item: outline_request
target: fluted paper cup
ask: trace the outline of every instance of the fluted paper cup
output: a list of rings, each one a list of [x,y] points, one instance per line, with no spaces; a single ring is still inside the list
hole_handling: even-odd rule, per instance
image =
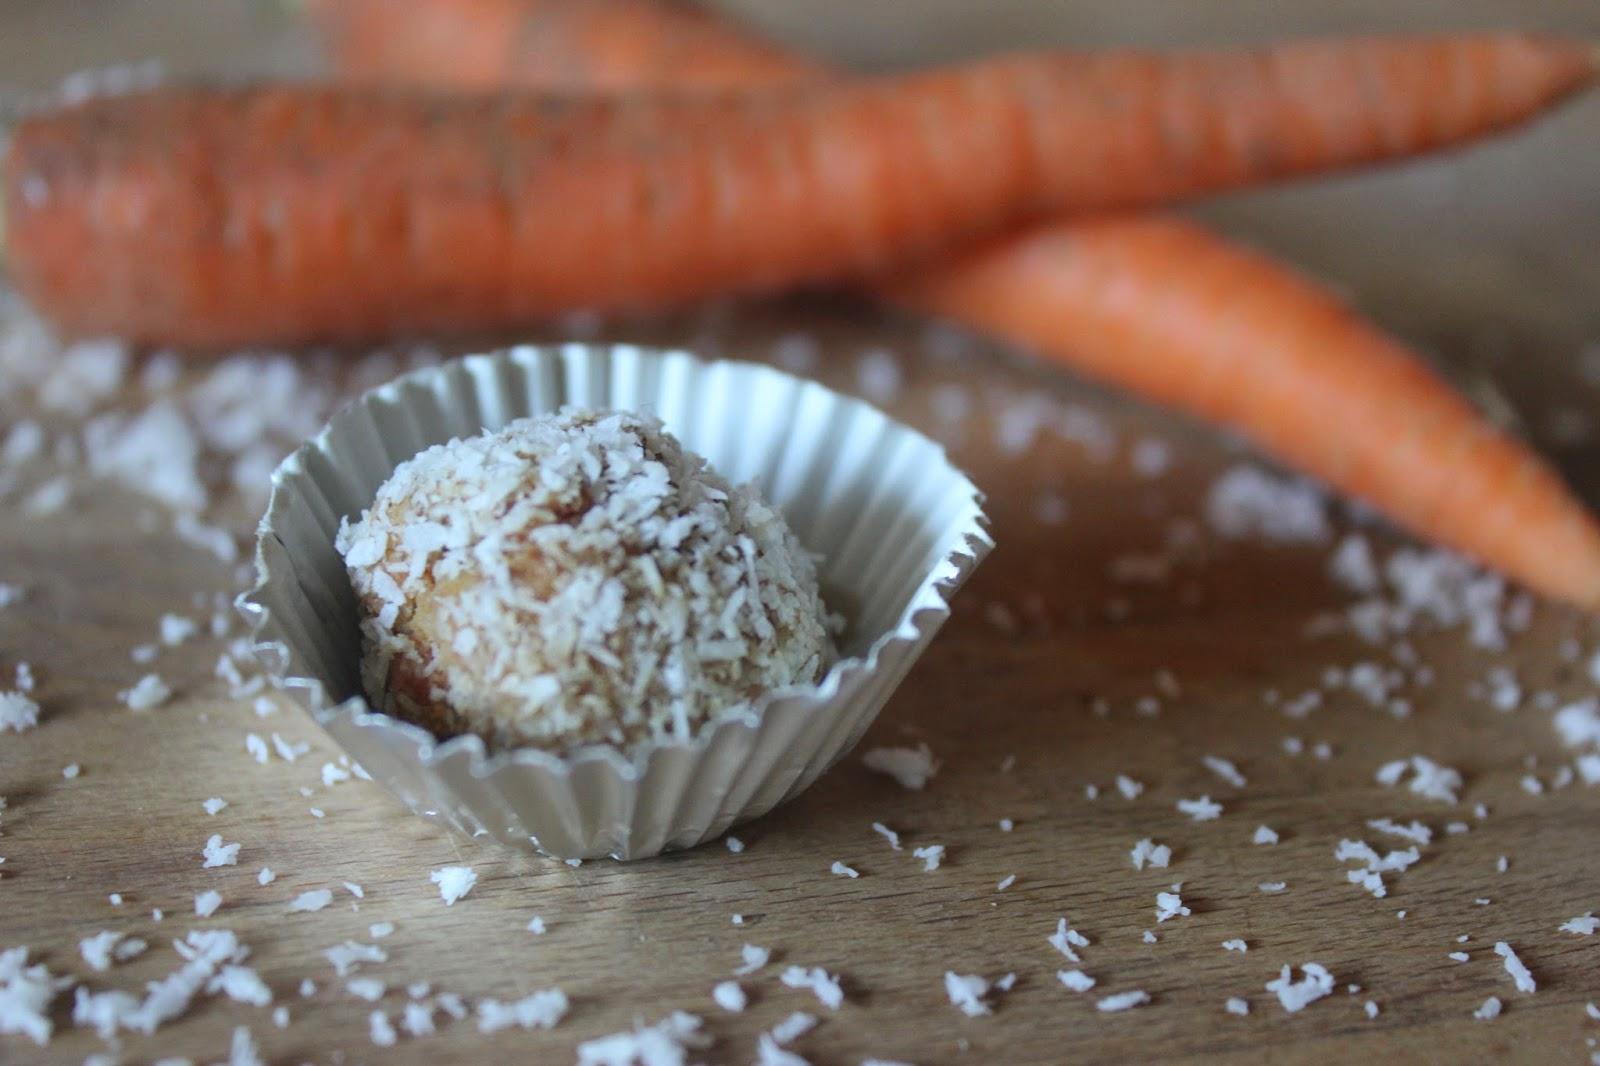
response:
[[[948,600],[992,547],[978,491],[933,442],[868,405],[759,364],[702,361],[687,353],[577,344],[509,349],[418,371],[362,395],[278,467],[256,539],[256,585],[238,599],[264,667],[369,774],[414,811],[468,834],[564,858],[641,858],[707,841],[799,794],[854,746],[949,613]],[[562,755],[536,749],[489,750],[475,734],[440,740],[420,727],[373,710],[361,690],[358,608],[335,538],[341,518],[359,516],[397,466],[427,447],[569,405],[650,412],[733,483],[752,481],[785,515],[802,543],[818,555],[824,601],[847,620],[838,661],[819,684],[787,687],[707,724],[693,740],[656,742],[627,757],[614,747],[593,746]]]

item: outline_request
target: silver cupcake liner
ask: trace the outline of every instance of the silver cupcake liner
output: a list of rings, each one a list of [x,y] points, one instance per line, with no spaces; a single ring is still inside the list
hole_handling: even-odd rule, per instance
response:
[[[360,396],[274,471],[269,507],[257,530],[256,585],[237,599],[264,667],[371,776],[415,812],[467,833],[564,858],[641,858],[707,841],[799,794],[855,745],[949,613],[948,600],[992,547],[978,491],[929,439],[861,402],[759,364],[702,361],[686,353],[576,344],[509,349],[415,372]],[[839,642],[841,658],[820,684],[777,690],[752,708],[718,719],[691,741],[655,743],[630,758],[602,745],[561,756],[529,748],[489,753],[476,735],[442,741],[416,726],[371,709],[360,690],[358,611],[334,538],[341,518],[364,510],[396,466],[428,446],[567,405],[649,411],[732,482],[752,481],[783,511],[802,542],[819,555],[824,599],[850,623]]]

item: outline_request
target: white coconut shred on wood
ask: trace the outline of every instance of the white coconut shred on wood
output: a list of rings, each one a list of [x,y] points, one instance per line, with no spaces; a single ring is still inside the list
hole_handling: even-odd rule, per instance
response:
[[[915,791],[922,790],[937,772],[940,764],[926,744],[921,742],[916,748],[894,747],[879,747],[870,749],[863,754],[862,763],[867,769],[890,777],[904,788]]]
[[[1286,1012],[1295,1013],[1303,1009],[1309,1004],[1332,994],[1335,983],[1333,976],[1326,968],[1314,961],[1301,965],[1302,978],[1298,981],[1293,980],[1292,969],[1289,965],[1283,966],[1279,976],[1265,985],[1266,990],[1275,993]]]
[[[699,727],[776,689],[817,681],[833,655],[813,561],[781,516],[749,486],[734,487],[676,441],[653,416],[569,408],[557,414],[514,421],[500,430],[430,448],[399,466],[358,521],[342,523],[336,542],[362,605],[363,683],[373,701],[394,712],[411,698],[389,685],[394,664],[429,680],[429,696],[496,743],[565,747],[581,743],[637,744],[690,737]]]
[[[1535,992],[1537,988],[1536,982],[1530,971],[1512,947],[1507,942],[1501,941],[1494,944],[1494,952],[1503,959],[1505,971],[1511,976],[1517,991],[1530,994]]]
[[[446,866],[431,872],[430,877],[431,881],[438,886],[439,893],[446,905],[451,905],[468,894],[476,883],[477,875],[471,867],[459,866]]]
[[[19,691],[0,691],[0,731],[8,730],[20,733],[33,728],[37,725],[40,713],[40,706],[36,701]]]

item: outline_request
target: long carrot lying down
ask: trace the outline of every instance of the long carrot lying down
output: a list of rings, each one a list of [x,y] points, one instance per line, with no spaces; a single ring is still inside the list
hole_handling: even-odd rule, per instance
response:
[[[362,337],[393,331],[504,325],[567,309],[645,307],[860,274],[960,245],[1042,217],[1150,204],[1321,169],[1365,163],[1473,138],[1524,118],[1595,79],[1594,57],[1579,43],[1514,35],[1299,43],[1250,52],[1022,56],[910,76],[740,99],[602,102],[525,97],[445,98],[310,87],[165,91],[95,101],[18,126],[5,164],[10,268],[24,293],[69,331],[117,331],[136,340],[207,346]]]
[[[1153,218],[1056,224],[885,287],[887,296],[1025,345],[1067,366],[1173,407],[1242,431],[1278,458],[1369,502],[1421,535],[1461,549],[1553,596],[1592,608],[1600,603],[1600,535],[1589,515],[1538,457],[1485,423],[1414,355],[1342,306],[1332,295],[1256,254],[1238,250],[1187,222]],[[731,27],[712,37],[704,14],[650,0],[417,0],[413,10],[428,16],[415,24],[372,0],[321,0],[320,14],[336,22],[332,51],[341,63],[375,79],[423,77],[436,84],[503,76],[509,83],[563,87],[681,88],[672,57],[716,39],[719,50],[710,63],[728,86],[764,86],[773,79],[773,51],[763,43],[742,44]],[[823,69],[795,56],[776,75],[784,79],[821,77]],[[620,52],[607,39],[622,26],[626,42],[647,42]],[[391,63],[395,43],[409,40],[410,63]],[[440,39],[456,42],[454,54],[431,46]],[[454,55],[475,56],[469,73]],[[455,32],[412,33],[418,25]]]

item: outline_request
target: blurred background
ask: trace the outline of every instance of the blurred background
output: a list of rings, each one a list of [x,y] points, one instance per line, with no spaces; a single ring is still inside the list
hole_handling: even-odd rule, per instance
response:
[[[1523,349],[1572,351],[1600,334],[1600,135],[1600,96],[1592,93],[1536,128],[1470,152],[1362,176],[1323,180],[1202,205],[1194,212],[1351,289],[1366,309],[1390,327],[1460,359],[1485,360]],[[1052,46],[1174,45],[1259,41],[1296,34],[1516,27],[1600,37],[1600,4],[1589,0],[1119,0],[716,0],[707,4],[783,41],[862,70],[895,69],[990,52]],[[0,82],[11,88],[53,86],[76,70],[155,60],[171,78],[315,77],[323,67],[319,44],[297,0],[6,0],[0,6]],[[406,3],[394,0],[395,18],[405,18]]]

